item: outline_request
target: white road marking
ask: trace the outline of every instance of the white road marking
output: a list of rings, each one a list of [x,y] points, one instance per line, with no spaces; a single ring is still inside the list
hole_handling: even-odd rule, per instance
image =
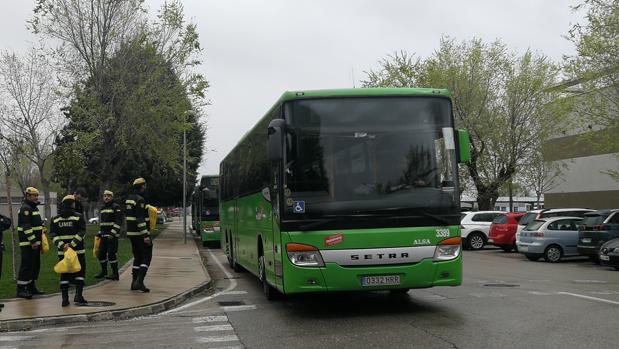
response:
[[[201,337],[196,340],[200,343],[211,343],[222,342],[237,341],[239,340],[237,336],[235,335],[224,335],[222,336],[217,336]]]
[[[239,290],[240,291],[233,291],[223,292],[222,295],[242,295],[247,294],[247,291],[243,291]]]
[[[606,284],[607,282],[608,281],[594,280],[573,280],[574,282],[579,283],[584,283],[588,284],[592,283],[597,284]]]
[[[238,283],[234,278],[233,280],[233,275],[226,270],[221,263],[215,256],[208,248],[208,252],[212,260],[214,260],[218,266],[224,273],[230,281],[230,285],[224,290],[216,293],[210,296],[205,297],[190,303],[184,305],[177,308],[166,311],[161,313],[160,315],[165,315],[177,312],[205,302],[210,300],[232,290],[237,287]]]
[[[27,340],[33,338],[33,336],[8,336],[4,335],[6,336],[0,336],[0,342],[7,342],[22,341]]]
[[[0,346],[0,349],[17,349],[17,347],[9,346]]]
[[[596,301],[609,304],[618,305],[619,305],[619,302],[600,298],[583,295],[565,292],[558,292],[558,294],[567,295],[580,298]]]
[[[243,305],[239,306],[226,306],[222,307],[223,310],[228,312],[241,311],[250,310],[254,310],[256,309],[256,305]]]
[[[227,322],[228,320],[227,316],[223,315],[219,316],[209,316],[199,317],[195,318],[192,320],[194,324],[200,323],[211,322]]]
[[[529,294],[536,295],[544,296],[551,295],[556,295],[556,293],[550,292],[533,291],[528,291]]]
[[[495,292],[491,292],[493,293],[470,293],[469,295],[474,297],[481,298],[498,298],[507,297],[507,295],[501,293]]]
[[[227,346],[223,347],[213,347],[213,349],[242,349],[242,347],[240,346]]]
[[[198,332],[219,331],[232,331],[233,329],[231,325],[229,324],[225,324],[223,325],[216,325],[202,326],[194,327],[194,331]]]

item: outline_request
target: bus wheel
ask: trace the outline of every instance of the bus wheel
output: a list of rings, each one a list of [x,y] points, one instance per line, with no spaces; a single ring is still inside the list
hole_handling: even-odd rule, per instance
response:
[[[228,261],[231,268],[236,272],[240,272],[242,271],[240,265],[235,261],[234,254],[233,244],[231,240],[229,246],[230,253],[230,256],[228,257]]]
[[[260,255],[258,262],[259,270],[259,277],[263,290],[263,292],[267,300],[272,300],[276,299],[276,291],[268,282],[266,278],[266,273],[265,260],[264,255]]]
[[[402,289],[392,289],[390,290],[390,294],[395,296],[396,295],[406,295],[408,293],[410,289],[406,288]]]

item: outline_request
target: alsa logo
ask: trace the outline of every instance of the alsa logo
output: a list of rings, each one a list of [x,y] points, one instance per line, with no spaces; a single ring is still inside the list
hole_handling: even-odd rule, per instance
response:
[[[429,239],[416,239],[413,241],[413,245],[430,245],[431,243]]]
[[[366,254],[362,255],[354,254],[350,256],[351,261],[352,260],[358,260],[362,259],[366,260],[377,259],[404,259],[409,258],[409,253],[378,253],[376,254]]]
[[[332,235],[325,238],[324,241],[324,246],[332,246],[343,242],[344,240],[344,235],[340,233],[338,234]]]

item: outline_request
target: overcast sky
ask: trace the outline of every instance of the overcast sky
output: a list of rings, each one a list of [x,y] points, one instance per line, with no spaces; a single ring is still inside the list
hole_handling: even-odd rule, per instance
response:
[[[220,0],[184,0],[186,14],[198,27],[204,52],[204,65],[200,69],[212,85],[207,95],[212,104],[206,109],[208,129],[205,155],[200,170],[202,174],[217,173],[221,159],[231,150],[239,139],[270,107],[284,91],[352,87],[366,76],[363,72],[376,67],[378,60],[396,51],[405,50],[426,58],[437,48],[442,34],[462,40],[478,37],[488,41],[500,38],[513,50],[519,52],[531,48],[558,60],[574,51],[573,45],[563,37],[574,22],[582,22],[582,13],[573,13],[569,7],[579,0],[446,0],[439,2],[408,0],[316,0],[308,1],[286,0],[250,1]],[[34,38],[25,28],[26,20],[31,17],[34,0],[0,0],[0,49],[24,50]],[[159,0],[145,0],[153,14],[163,1]]]

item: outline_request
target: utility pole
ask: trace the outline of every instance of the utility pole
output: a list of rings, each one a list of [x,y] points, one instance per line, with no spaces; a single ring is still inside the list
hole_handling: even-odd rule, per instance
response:
[[[184,243],[187,244],[187,226],[186,222],[187,218],[186,205],[186,121],[187,115],[186,111],[184,115],[183,136],[183,225]]]

